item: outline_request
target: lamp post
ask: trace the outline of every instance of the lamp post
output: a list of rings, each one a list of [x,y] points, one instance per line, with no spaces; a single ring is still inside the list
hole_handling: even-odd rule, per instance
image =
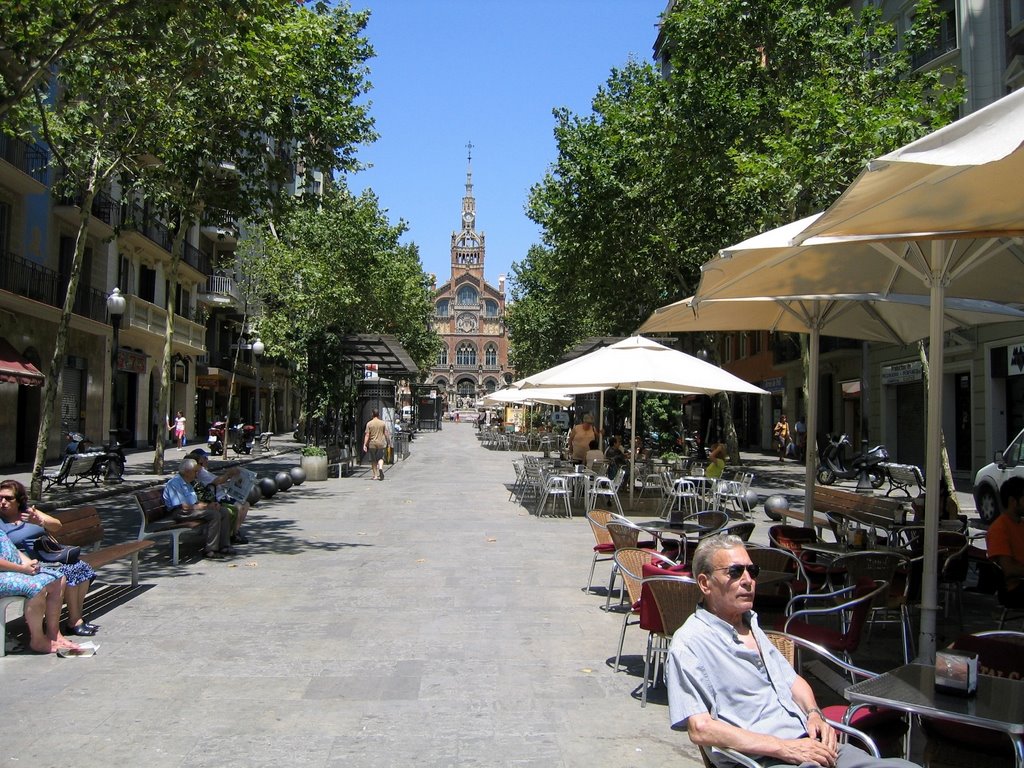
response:
[[[126,310],[127,302],[118,287],[114,287],[106,300],[106,305],[113,331],[113,339],[111,355],[111,404],[110,439],[112,444],[117,438],[118,429],[116,413],[116,379],[119,345],[119,330],[122,316]]]
[[[260,436],[262,432],[261,415],[261,377],[260,362],[265,349],[264,343],[257,337],[251,346],[251,350],[255,358],[256,376],[256,398],[255,421],[256,433],[253,448],[253,454],[261,453],[262,447],[262,443]]]

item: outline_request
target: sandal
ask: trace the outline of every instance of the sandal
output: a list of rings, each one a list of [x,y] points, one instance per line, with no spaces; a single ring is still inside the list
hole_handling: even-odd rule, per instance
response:
[[[232,556],[236,554],[236,550],[229,546],[228,547],[224,547],[218,550],[218,556]]]
[[[223,554],[219,551],[207,550],[209,551],[204,551],[204,557],[210,559],[219,559],[223,558]]]

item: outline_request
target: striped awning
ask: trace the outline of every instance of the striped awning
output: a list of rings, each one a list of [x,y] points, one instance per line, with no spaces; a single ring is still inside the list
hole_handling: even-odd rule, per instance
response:
[[[24,386],[42,386],[45,379],[37,367],[14,349],[6,339],[0,337],[0,382],[17,384]]]

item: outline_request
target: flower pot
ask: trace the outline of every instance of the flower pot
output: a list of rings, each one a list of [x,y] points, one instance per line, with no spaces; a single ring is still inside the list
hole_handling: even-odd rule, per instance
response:
[[[301,456],[300,465],[306,472],[306,479],[309,481],[326,481],[328,478],[328,461],[327,456]]]

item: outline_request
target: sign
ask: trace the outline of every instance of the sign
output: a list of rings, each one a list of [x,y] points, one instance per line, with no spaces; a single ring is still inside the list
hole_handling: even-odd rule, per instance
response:
[[[119,348],[117,355],[117,370],[137,374],[145,374],[147,366],[147,356],[143,354],[127,349]]]
[[[1007,346],[1008,364],[1007,376],[1014,376],[1024,374],[1024,343],[1018,343]]]
[[[371,379],[378,378],[378,365],[373,363],[369,363],[364,366],[364,379]]]
[[[881,369],[881,383],[888,386],[916,382],[922,380],[922,363],[919,361],[915,361],[885,366]]]
[[[759,385],[761,388],[773,393],[783,392],[785,388],[785,381],[784,377],[773,377],[762,380]]]

